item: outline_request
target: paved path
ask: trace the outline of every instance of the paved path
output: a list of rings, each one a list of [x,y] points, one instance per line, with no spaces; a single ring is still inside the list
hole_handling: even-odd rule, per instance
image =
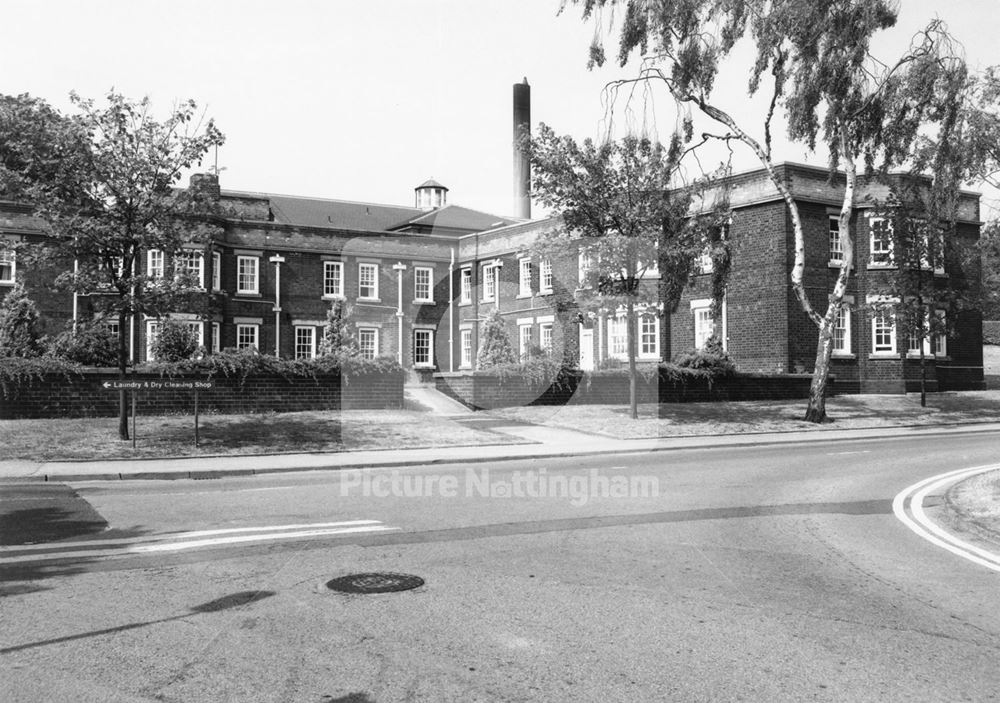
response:
[[[466,462],[486,462],[516,459],[651,452],[708,447],[732,447],[824,442],[844,442],[881,437],[912,437],[943,436],[1000,431],[1000,423],[884,428],[865,430],[831,430],[674,437],[622,440],[501,420],[497,445],[406,449],[367,450],[332,453],[280,454],[266,455],[84,461],[58,461],[36,462],[20,460],[0,461],[0,480],[96,480],[194,478],[228,475],[250,475],[279,472],[403,466]],[[516,434],[532,440],[532,444],[503,444],[502,433]]]

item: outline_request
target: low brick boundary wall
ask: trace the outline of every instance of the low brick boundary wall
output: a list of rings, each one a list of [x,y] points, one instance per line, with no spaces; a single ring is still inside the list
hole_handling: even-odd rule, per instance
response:
[[[462,373],[436,373],[434,377],[437,389],[473,409],[485,409],[535,405],[597,404],[623,405],[629,403],[629,378],[620,374],[571,372],[548,384],[532,385],[520,379],[508,379],[504,382],[488,372],[466,372]],[[705,381],[698,380],[681,383],[672,381],[663,374],[649,378],[640,374],[637,379],[637,394],[639,403],[669,403],[688,402],[795,399],[808,398],[811,374],[766,375],[749,374],[717,379],[710,385]],[[831,394],[835,382],[832,376],[828,387]]]
[[[234,377],[215,377],[213,389],[199,391],[199,411],[225,413],[289,412],[311,410],[374,409],[401,408],[403,404],[403,376],[399,374],[375,374],[343,377],[339,374],[323,374],[316,377],[285,377],[274,374],[249,375],[244,381]],[[10,397],[0,396],[0,418],[102,417],[118,415],[119,391],[103,388],[103,383],[119,379],[118,371],[106,369],[85,369],[78,375],[49,374],[11,389]],[[186,389],[159,390],[137,391],[136,404],[139,413],[147,415],[193,412],[194,392]],[[158,374],[128,374],[128,381],[165,381]],[[177,380],[206,380],[199,376],[172,379]]]

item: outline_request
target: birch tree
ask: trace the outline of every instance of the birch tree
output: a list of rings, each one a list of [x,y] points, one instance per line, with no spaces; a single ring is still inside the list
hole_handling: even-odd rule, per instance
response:
[[[887,64],[873,58],[871,48],[879,33],[895,25],[898,4],[883,0],[569,0],[582,8],[584,20],[601,24],[619,19],[617,62],[624,67],[636,53],[641,57],[636,76],[611,85],[650,80],[665,86],[687,121],[696,112],[718,127],[701,134],[701,143],[720,141],[744,145],[757,157],[787,206],[794,234],[794,258],[789,280],[802,310],[818,329],[817,351],[805,420],[821,423],[826,418],[825,401],[835,323],[853,264],[854,242],[850,226],[857,199],[859,168],[885,171],[908,161],[920,132],[938,127],[947,117],[947,106],[963,98],[969,76],[940,21],[930,21],[900,58]],[[791,190],[776,172],[772,149],[772,134],[782,124],[789,138],[815,152],[822,145],[829,154],[830,168],[844,173],[844,191],[839,216],[843,261],[832,290],[822,304],[808,297],[804,280],[806,257],[802,220]],[[767,107],[759,114],[726,109],[716,81],[722,68],[735,65],[737,43],[752,47],[747,86],[749,95],[764,95]],[[600,25],[590,50],[590,67],[606,63]]]

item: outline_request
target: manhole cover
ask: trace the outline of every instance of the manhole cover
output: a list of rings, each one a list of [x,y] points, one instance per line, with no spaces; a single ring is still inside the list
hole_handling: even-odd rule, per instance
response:
[[[383,593],[410,590],[421,586],[425,583],[423,579],[414,575],[391,573],[366,573],[362,574],[354,574],[336,578],[326,583],[329,589],[345,593],[364,594]]]

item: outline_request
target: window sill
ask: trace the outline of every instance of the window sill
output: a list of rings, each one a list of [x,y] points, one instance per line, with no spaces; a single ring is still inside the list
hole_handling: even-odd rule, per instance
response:
[[[869,360],[896,360],[900,359],[899,353],[893,352],[873,352],[868,355]]]
[[[523,293],[516,296],[515,295],[515,299],[528,299],[530,298],[534,296],[530,293],[524,294]]]
[[[358,297],[356,300],[357,303],[380,303],[382,302],[380,298]]]
[[[828,261],[827,266],[830,268],[839,269],[843,267],[843,262],[839,260],[834,260],[832,259]]]
[[[431,363],[414,363],[412,368],[419,369],[434,369],[435,365]]]
[[[885,263],[869,262],[867,266],[868,270],[891,270],[897,268],[895,264],[891,263]]]
[[[836,351],[831,354],[831,360],[852,360],[857,358],[855,354],[846,352],[836,352]]]
[[[414,299],[410,304],[417,305],[432,305],[430,306],[436,305],[436,301],[429,299]]]
[[[537,295],[539,296],[543,296],[552,295],[554,291],[552,289],[549,289],[545,290],[539,290]]]
[[[491,299],[489,299],[484,298],[480,300],[480,303],[484,304],[489,303],[496,303],[495,299],[489,298]]]
[[[13,287],[16,283],[13,281],[4,280],[0,280],[0,286]]]
[[[459,307],[465,307],[470,306],[472,305],[472,301],[460,301],[458,304]]]
[[[343,294],[325,294],[321,296],[321,300],[339,300],[346,301],[346,296]]]
[[[237,291],[235,295],[238,297],[253,298],[261,298],[262,296],[259,292],[241,291]]]
[[[951,361],[951,357],[947,355],[937,355],[929,352],[925,352],[924,357],[926,360],[935,361]],[[920,357],[919,351],[917,352],[907,352],[906,357],[909,360],[915,360],[919,361]]]

